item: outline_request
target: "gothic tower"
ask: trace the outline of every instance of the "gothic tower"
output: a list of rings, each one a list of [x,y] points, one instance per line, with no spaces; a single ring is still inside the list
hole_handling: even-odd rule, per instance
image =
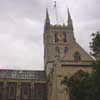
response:
[[[46,9],[46,18],[44,28],[44,62],[45,68],[47,72],[47,74],[48,74],[53,65],[52,65],[56,59],[59,59],[60,61],[67,62],[71,61],[73,62],[77,62],[74,60],[79,60],[84,61],[88,59],[91,61],[92,60],[93,60],[79,45],[75,40],[73,29],[73,24],[69,10],[68,8],[68,18],[67,25],[56,25],[58,24],[54,25],[50,24],[50,20],[48,12],[48,9]],[[81,52],[80,50],[81,48]],[[84,55],[85,53],[85,57]],[[78,59],[75,59],[76,58]]]
[[[60,24],[53,25],[50,23],[49,12],[48,14],[48,9],[46,9],[46,18],[44,28],[44,64],[47,77],[48,83],[48,100],[61,100],[61,99],[65,100],[69,100],[69,96],[66,97],[65,94],[66,94],[63,88],[65,88],[61,85],[61,81],[66,75],[69,76],[73,74],[77,71],[81,69],[82,70],[89,71],[92,69],[88,66],[90,66],[93,61],[93,60],[89,55],[76,41],[74,35],[73,24],[72,19],[68,8],[68,16],[67,25],[58,25]]]

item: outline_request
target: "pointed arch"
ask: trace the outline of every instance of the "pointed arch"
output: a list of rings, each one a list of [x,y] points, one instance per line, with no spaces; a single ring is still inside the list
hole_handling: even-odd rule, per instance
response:
[[[67,42],[66,36],[66,32],[63,32],[64,38],[64,42]]]
[[[57,37],[58,33],[56,31],[55,34],[55,42],[58,42],[58,38]]]
[[[56,54],[57,58],[58,57],[60,53],[59,47],[57,47],[55,48]]]
[[[77,50],[74,54],[74,62],[80,62],[81,60],[81,56],[79,52]]]
[[[64,54],[66,55],[69,49],[67,48],[69,47],[65,47],[64,50]]]

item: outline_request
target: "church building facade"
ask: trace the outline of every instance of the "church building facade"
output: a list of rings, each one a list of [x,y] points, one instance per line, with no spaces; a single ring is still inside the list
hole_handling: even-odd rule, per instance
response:
[[[54,25],[50,24],[49,14],[48,13],[48,8],[46,11],[46,18],[44,32],[44,59],[45,69],[47,77],[48,93],[48,100],[70,100],[69,93],[66,93],[65,86],[61,84],[61,82],[64,78],[66,76],[70,77],[72,75],[76,73],[76,72],[81,70],[86,71],[92,71],[91,65],[93,62],[93,60],[89,55],[76,41],[74,36],[73,25],[70,13],[68,8],[68,20],[67,25],[57,25],[59,24]]]
[[[64,78],[66,76],[70,77],[70,76],[74,74],[78,71],[80,70],[87,71],[92,71],[91,65],[94,60],[90,57],[88,53],[77,43],[74,36],[73,25],[71,17],[69,10],[68,11],[68,20],[67,25],[57,25],[59,24],[52,25],[50,22],[49,14],[48,13],[48,9],[46,9],[46,16],[44,28],[44,35],[43,33],[44,41],[44,71],[20,70],[0,70],[0,100],[70,100],[69,93],[67,93],[65,89],[66,88],[65,86],[61,84],[61,82]]]

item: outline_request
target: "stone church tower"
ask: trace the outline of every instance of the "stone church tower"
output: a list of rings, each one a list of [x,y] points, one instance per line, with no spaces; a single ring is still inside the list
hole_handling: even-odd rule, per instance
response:
[[[79,70],[90,71],[92,70],[90,66],[93,61],[93,60],[88,54],[76,41],[74,36],[73,25],[73,24],[69,10],[68,11],[68,18],[67,25],[57,25],[59,24],[54,25],[50,24],[50,20],[48,12],[48,9],[46,9],[46,18],[44,28],[44,61],[45,69],[47,77],[48,87],[48,100],[69,100],[70,98],[68,94],[65,90],[65,88],[61,83],[61,82],[65,76],[70,76],[75,73]]]

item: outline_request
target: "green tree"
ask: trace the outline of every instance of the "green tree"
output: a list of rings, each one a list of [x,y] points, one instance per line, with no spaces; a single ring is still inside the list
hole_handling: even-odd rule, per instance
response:
[[[100,32],[94,32],[96,33],[92,33],[91,37],[92,35],[92,42],[90,42],[90,47],[92,51],[91,53],[97,60],[99,56],[100,59]]]
[[[92,34],[92,42],[90,43],[90,47],[92,51],[92,54],[96,59],[97,60],[95,64],[93,65],[94,69],[93,73],[91,73],[92,78],[94,83],[94,87],[93,85],[94,89],[95,100],[100,100],[100,93],[99,95],[100,89],[100,32],[96,32]]]
[[[73,75],[73,76],[69,78],[65,77],[62,83],[66,85],[69,89],[69,93],[70,97],[71,100],[96,100],[92,98],[94,97],[93,94],[94,96],[93,90],[94,89],[90,87],[93,87],[93,83],[94,84],[89,73],[85,72],[81,70],[78,71],[78,72]]]

